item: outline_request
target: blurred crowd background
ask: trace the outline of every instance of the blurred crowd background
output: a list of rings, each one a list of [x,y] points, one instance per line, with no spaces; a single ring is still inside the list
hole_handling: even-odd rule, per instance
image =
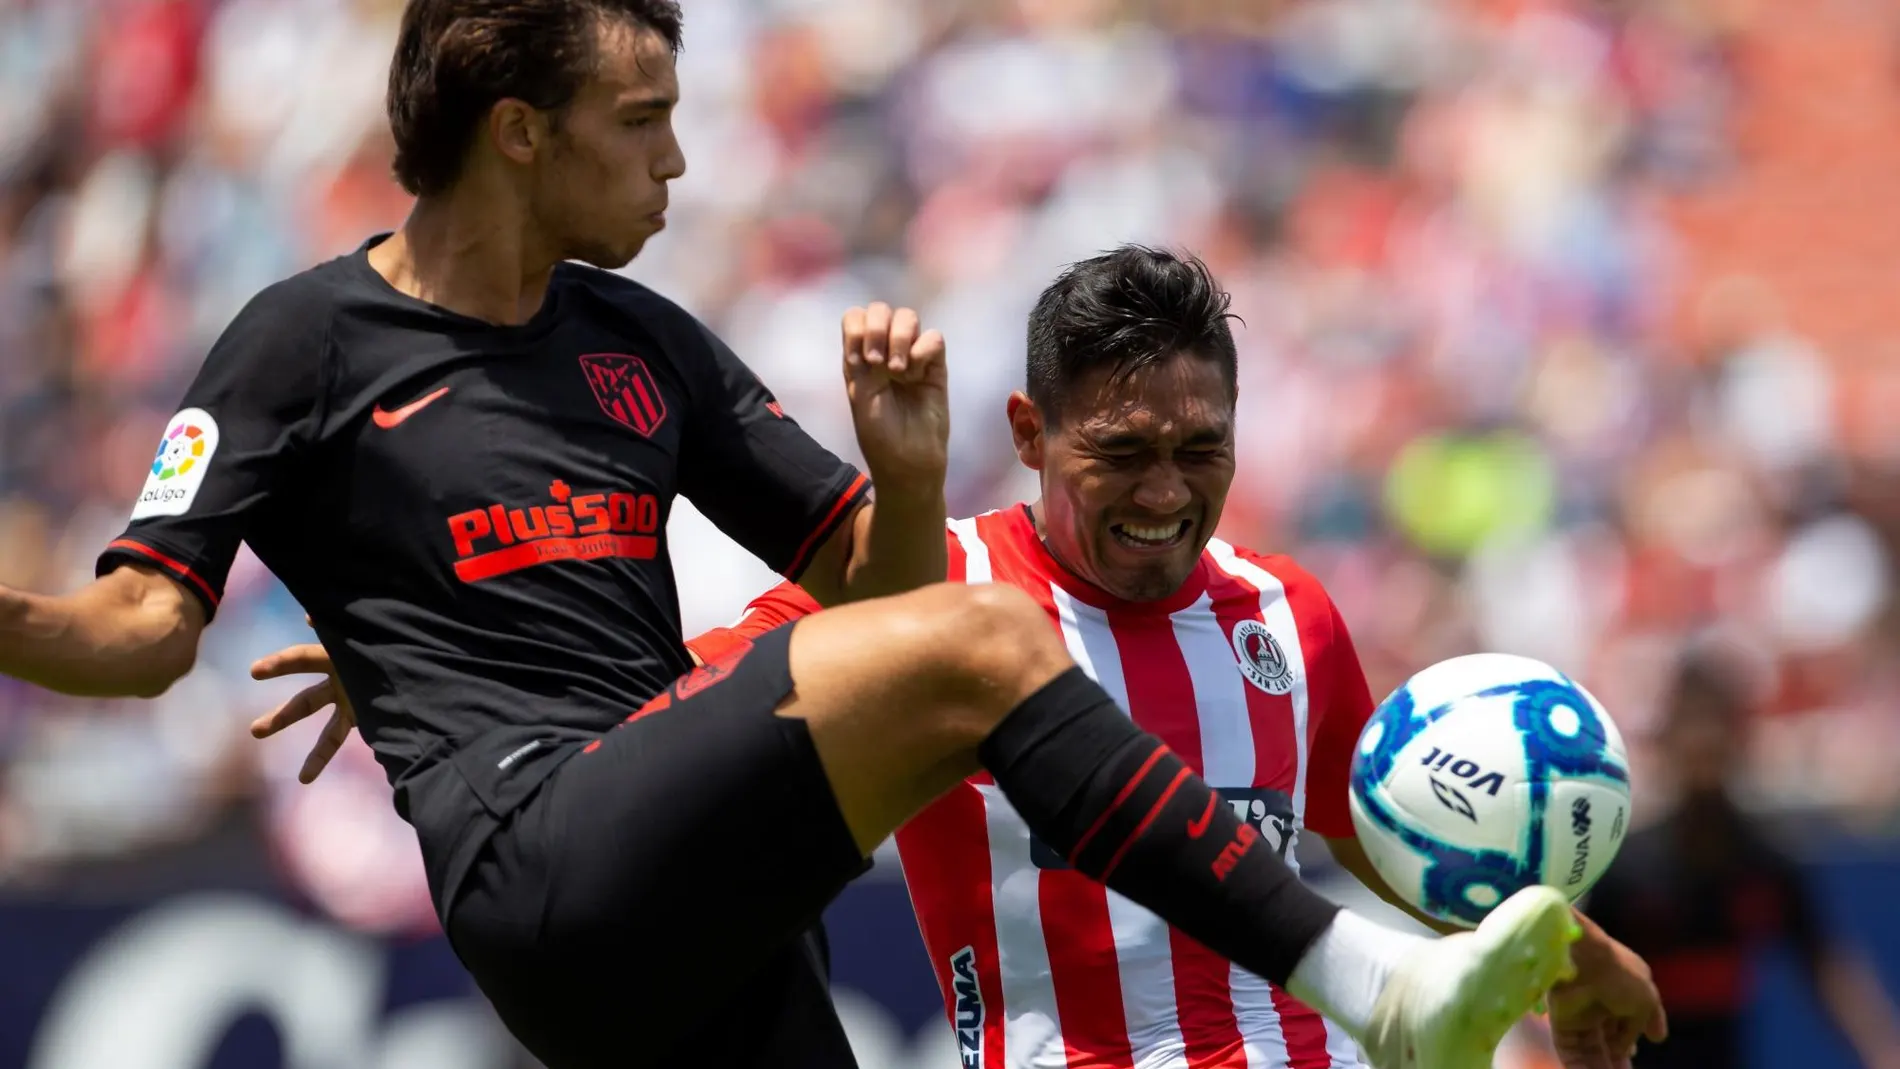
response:
[[[952,344],[956,515],[1002,506],[1034,492],[1008,447],[1002,401],[1020,381],[1026,311],[1060,265],[1129,239],[1198,251],[1233,291],[1241,356],[1240,473],[1221,534],[1295,556],[1327,582],[1354,632],[1376,694],[1436,659],[1481,648],[1538,655],[1585,680],[1637,749],[1638,816],[1670,783],[1646,745],[1671,664],[1686,645],[1717,639],[1744,655],[1757,701],[1741,795],[1751,805],[1876,840],[1900,827],[1900,615],[1894,599],[1900,496],[1900,4],[1872,0],[689,0],[678,129],[691,166],[673,192],[669,227],[627,271],[711,322],[821,440],[854,451],[836,363],[836,315],[873,297],[916,305]],[[76,588],[127,515],[166,417],[215,336],[253,292],[402,220],[380,103],[400,0],[0,0],[0,582],[42,592]],[[156,703],[74,703],[0,681],[0,888],[85,898],[185,885],[205,872],[295,892],[337,921],[367,932],[426,932],[432,924],[410,835],[388,810],[381,774],[355,744],[316,787],[295,785],[305,735],[258,745],[243,726],[295,688],[248,679],[252,658],[306,636],[301,609],[246,555],[193,675]],[[673,529],[688,631],[726,621],[772,580],[682,504]]]

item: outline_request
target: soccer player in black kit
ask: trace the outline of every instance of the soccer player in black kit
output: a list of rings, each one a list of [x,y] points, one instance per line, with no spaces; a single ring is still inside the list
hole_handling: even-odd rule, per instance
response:
[[[239,542],[247,542],[308,610],[419,842],[448,939],[510,1029],[551,1069],[665,1065],[829,1067],[853,1064],[818,962],[799,937],[897,824],[978,768],[987,769],[1044,843],[1233,961],[1287,987],[1359,1036],[1378,1068],[1481,1069],[1506,1028],[1573,967],[1584,973],[1571,998],[1614,1030],[1649,1015],[1646,970],[1617,946],[1578,938],[1571,913],[1554,891],[1532,888],[1501,905],[1477,932],[1392,950],[1374,927],[1309,892],[1183,761],[1136,728],[1072,661],[1033,600],[1009,587],[944,585],[946,425],[944,340],[909,312],[877,304],[845,314],[841,363],[869,479],[808,438],[739,359],[688,313],[612,273],[663,227],[668,184],[686,168],[671,127],[681,12],[673,0],[409,0],[391,69],[388,102],[399,179],[419,200],[401,230],[264,290],[231,323],[168,425],[127,531],[102,553],[95,583],[63,598],[0,589],[0,671],[76,695],[155,695],[189,670]],[[724,661],[693,667],[683,646],[664,526],[680,493],[759,557],[833,609],[763,637]],[[1192,525],[1210,518],[1130,515],[1120,523]]]

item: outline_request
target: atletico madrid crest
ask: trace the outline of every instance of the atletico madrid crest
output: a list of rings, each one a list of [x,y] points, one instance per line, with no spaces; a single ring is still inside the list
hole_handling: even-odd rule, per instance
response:
[[[619,354],[593,354],[580,357],[582,368],[601,408],[608,416],[644,436],[650,437],[664,421],[667,412],[664,399],[645,362],[638,356]]]

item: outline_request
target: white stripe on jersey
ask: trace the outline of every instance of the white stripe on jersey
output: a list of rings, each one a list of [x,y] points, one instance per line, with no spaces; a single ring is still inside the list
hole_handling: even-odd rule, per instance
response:
[[[1105,690],[1124,714],[1128,715],[1128,699],[1120,652],[1105,613],[1101,610],[1077,601],[1060,587],[1051,584],[1050,589],[1064,639],[1071,656],[1083,670]]]
[[[1272,1000],[1270,984],[1235,964],[1230,971],[1230,981],[1237,1024],[1243,1039],[1248,1069],[1284,1069],[1287,1063],[1287,1049],[1280,1016]]]
[[[1005,1015],[1004,1055],[1008,1069],[1067,1069],[1066,1053],[1060,1038],[1060,1022],[1041,920],[1040,899],[1040,872],[1031,860],[1029,830],[995,785],[979,786],[985,805],[1000,976]]]
[[[1306,661],[1296,618],[1282,583],[1276,576],[1239,556],[1231,545],[1218,538],[1212,538],[1206,549],[1221,569],[1255,587],[1260,593],[1262,620],[1282,647],[1292,675],[1291,701],[1294,719],[1296,752],[1296,778],[1292,795],[1295,814],[1294,838],[1304,821],[1309,750],[1308,728],[1309,710],[1309,691]],[[1291,842],[1286,854],[1291,862],[1293,852]]]
[[[963,548],[966,555],[965,584],[989,583],[993,580],[988,548],[979,535],[974,517],[949,521],[948,526]]]
[[[1160,1051],[1179,1051],[1183,1045],[1176,1012],[1175,989],[1167,926],[1159,917],[1114,891],[1105,891],[1117,959],[1125,1019],[1130,1025],[1130,1040],[1137,1067]],[[1050,585],[1060,627],[1072,657],[1106,691],[1126,715],[1128,701],[1120,651],[1104,611],[1077,601],[1059,586]]]
[[[1322,1018],[1327,1035],[1326,1049],[1333,1063],[1333,1069],[1360,1069],[1364,1061],[1364,1055],[1358,1044],[1337,1024],[1329,1020]]]
[[[1214,787],[1251,787],[1255,781],[1255,742],[1244,688],[1249,685],[1236,669],[1230,641],[1222,630],[1210,596],[1204,593],[1194,604],[1171,615],[1173,629],[1193,686],[1192,700],[1196,705],[1201,736],[1201,776]]]

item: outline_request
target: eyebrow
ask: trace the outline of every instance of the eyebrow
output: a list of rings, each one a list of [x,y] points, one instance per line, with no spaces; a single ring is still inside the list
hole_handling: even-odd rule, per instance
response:
[[[1150,446],[1151,440],[1144,436],[1132,433],[1117,433],[1095,438],[1093,442],[1095,448],[1108,451],[1144,449]],[[1227,441],[1228,435],[1226,428],[1204,428],[1189,435],[1181,443],[1181,447],[1194,448],[1223,444]]]
[[[616,106],[616,110],[623,113],[665,111],[677,106],[677,97],[661,95],[639,98],[621,103]]]

